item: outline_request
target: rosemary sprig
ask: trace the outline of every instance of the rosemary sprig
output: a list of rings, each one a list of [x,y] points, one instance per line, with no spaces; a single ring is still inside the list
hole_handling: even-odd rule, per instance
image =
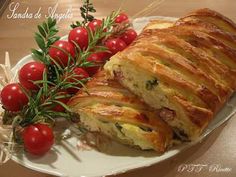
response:
[[[22,127],[38,122],[50,123],[54,123],[56,117],[61,117],[69,119],[71,110],[69,109],[67,105],[63,103],[60,99],[69,98],[72,96],[69,94],[65,94],[62,90],[63,88],[70,87],[65,83],[68,78],[66,78],[59,84],[55,84],[47,80],[47,74],[48,73],[44,72],[43,80],[34,83],[42,86],[36,94],[29,95],[29,102],[27,106],[20,112],[20,114],[22,118],[21,122],[18,124],[22,126]],[[55,111],[53,109],[56,105],[60,105],[61,106],[66,110],[65,112],[61,112]],[[67,83],[71,85],[72,83],[71,83]],[[74,84],[79,84],[77,83],[73,83]]]
[[[84,6],[80,7],[81,12],[81,16],[84,20],[83,19],[82,24],[86,24],[88,22],[93,20],[94,19],[94,15],[93,17],[91,14],[88,13],[91,12],[89,13],[94,13],[96,12],[95,7],[94,9],[92,2],[91,4],[89,0],[85,0],[83,1],[83,5]]]
[[[95,32],[92,32],[88,27],[87,30],[89,33],[89,44],[86,50],[78,52],[78,56],[76,56],[77,66],[89,67],[91,63],[87,62],[86,64],[86,60],[90,54],[98,52],[108,52],[107,48],[102,44],[102,41],[106,40],[107,38],[113,34],[113,25],[114,27],[116,17],[119,15],[120,11],[118,10],[119,11],[114,11],[108,16],[104,19],[103,18],[101,27],[98,27]],[[79,50],[79,46],[75,47]]]
[[[19,114],[22,119],[19,124],[22,126],[26,126],[33,123],[40,121],[50,121],[54,120],[57,116],[62,116],[69,119],[70,114],[71,112],[67,105],[59,100],[73,96],[69,94],[60,94],[66,90],[72,88],[80,89],[81,87],[85,87],[85,83],[91,78],[83,79],[75,79],[79,77],[72,71],[77,67],[87,67],[91,66],[91,63],[86,61],[86,60],[90,54],[103,51],[107,51],[107,48],[102,45],[102,40],[104,40],[114,32],[112,30],[115,23],[115,19],[120,12],[115,10],[111,15],[105,18],[102,23],[101,27],[94,32],[91,32],[88,28],[89,36],[89,44],[86,50],[82,51],[76,43],[77,48],[76,53],[76,57],[75,59],[70,56],[69,57],[67,66],[63,68],[60,64],[53,60],[48,54],[48,50],[51,45],[60,38],[55,34],[59,31],[56,28],[56,21],[50,18],[45,22],[42,23],[42,25],[38,25],[38,32],[35,33],[35,39],[38,45],[41,50],[32,50],[34,56],[45,64],[47,65],[47,70],[44,72],[42,80],[34,82],[36,84],[41,88],[37,92],[33,92],[33,91],[29,93],[25,90],[24,92],[28,95],[29,103]],[[52,108],[57,105],[61,106],[67,111],[63,112],[55,112]],[[53,72],[53,77],[51,80],[48,76],[48,71]],[[55,64],[50,64],[53,62]]]
[[[112,30],[112,36],[110,36],[115,38],[121,36],[130,26],[131,28],[131,23],[129,22],[124,22],[120,24],[115,24]]]
[[[34,37],[37,44],[40,49],[41,50],[31,49],[34,59],[39,60],[48,65],[50,64],[50,62],[47,55],[48,55],[48,51],[50,46],[55,42],[60,39],[60,37],[56,35],[58,31],[57,27],[56,26],[56,19],[52,19],[50,16],[47,20],[40,25],[38,25],[38,32],[35,33],[35,37]]]
[[[75,28],[81,26],[85,26],[86,24],[94,19],[94,16],[90,14],[92,13],[95,13],[96,11],[96,10],[93,5],[93,3],[92,3],[88,0],[82,0],[83,1],[83,5],[80,8],[81,18],[82,16],[83,20],[82,22],[76,21],[75,23],[71,24],[71,28]]]
[[[102,25],[93,32],[87,27],[88,22],[92,21],[95,17],[91,14],[97,12],[89,0],[83,0],[83,5],[80,7],[82,22],[77,21],[70,26],[73,28],[80,26],[82,26],[86,28],[89,34],[89,43],[86,50],[81,50],[79,46],[75,43],[76,49],[76,56],[74,59],[69,53],[67,66],[62,66],[49,56],[49,48],[54,47],[63,51],[63,49],[52,45],[61,38],[57,35],[58,31],[55,19],[49,18],[39,26],[38,24],[38,32],[35,33],[35,40],[40,50],[32,49],[32,55],[34,59],[43,62],[47,68],[43,75],[43,79],[39,81],[35,81],[34,84],[39,85],[39,91],[22,90],[28,97],[29,101],[27,105],[20,111],[16,113],[5,111],[3,119],[3,124],[11,124],[13,128],[13,141],[20,144],[22,143],[21,134],[22,128],[35,123],[44,123],[54,125],[56,118],[64,118],[67,120],[78,123],[79,118],[78,114],[72,112],[68,106],[64,103],[65,99],[69,99],[73,95],[68,90],[73,88],[78,89],[84,88],[82,89],[89,94],[86,88],[85,83],[91,78],[79,79],[80,77],[73,72],[76,67],[90,67],[95,65],[85,60],[93,53],[102,52],[108,52],[107,48],[103,46],[105,40],[110,37],[116,37],[125,31],[130,25],[125,23],[121,25],[115,23],[116,17],[120,14],[120,10],[112,12],[109,16],[102,20]],[[63,107],[65,111],[60,112],[55,110],[55,106],[59,106]]]
[[[33,91],[28,93],[26,90],[23,90],[27,95],[29,99],[28,105],[23,108],[24,109],[12,118],[13,123],[15,119],[16,116],[18,121],[16,125],[14,131],[17,131],[17,126],[24,127],[33,123],[42,122],[51,124],[55,124],[55,118],[62,117],[68,120],[74,121],[76,120],[72,120],[77,116],[72,113],[69,107],[65,104],[61,100],[69,98],[73,95],[64,92],[71,88],[81,89],[79,88],[83,87],[86,92],[85,83],[91,78],[83,79],[78,79],[77,80],[78,76],[72,72],[77,67],[87,67],[91,66],[91,63],[86,61],[86,60],[90,54],[103,51],[107,51],[107,48],[103,46],[103,41],[113,34],[113,29],[115,24],[115,20],[118,15],[121,11],[113,11],[111,15],[103,19],[101,27],[97,28],[95,32],[90,31],[87,27],[89,34],[89,42],[88,46],[86,50],[81,50],[77,44],[75,44],[76,48],[76,59],[69,55],[68,64],[67,66],[63,67],[55,61],[48,55],[48,51],[50,47],[53,43],[60,38],[55,34],[59,31],[56,28],[56,20],[50,19],[38,26],[38,31],[40,32],[35,33],[35,39],[40,49],[40,50],[32,49],[33,56],[42,62],[47,65],[47,70],[44,72],[42,80],[34,82],[36,84],[41,88],[36,92]],[[62,106],[66,110],[63,112],[54,111],[53,108],[58,105]],[[53,78],[49,77],[51,71],[53,74]],[[6,114],[6,118],[11,115]]]

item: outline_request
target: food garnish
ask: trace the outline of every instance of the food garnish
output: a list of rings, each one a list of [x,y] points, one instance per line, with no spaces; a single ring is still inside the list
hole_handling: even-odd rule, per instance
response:
[[[57,23],[55,19],[49,18],[40,25],[38,25],[38,32],[35,33],[35,41],[40,49],[32,49],[32,55],[35,61],[30,62],[23,65],[18,74],[19,83],[11,80],[10,82],[2,84],[4,86],[1,92],[1,103],[4,110],[3,117],[3,123],[12,127],[13,139],[8,143],[22,145],[27,152],[34,155],[43,155],[50,150],[54,143],[53,129],[58,118],[63,118],[71,122],[78,122],[74,120],[79,115],[75,115],[66,104],[71,97],[82,88],[85,87],[86,82],[91,79],[96,72],[101,68],[110,57],[119,51],[123,50],[131,41],[135,39],[134,35],[129,32],[131,28],[128,20],[128,16],[119,10],[113,11],[110,15],[103,19],[97,19],[91,13],[97,12],[89,0],[85,0],[80,8],[81,14],[83,21],[79,22],[78,21],[71,25],[72,28],[69,33],[68,40],[62,40],[58,33]],[[130,37],[124,37],[124,35],[130,35]],[[124,34],[122,37],[120,34]]]

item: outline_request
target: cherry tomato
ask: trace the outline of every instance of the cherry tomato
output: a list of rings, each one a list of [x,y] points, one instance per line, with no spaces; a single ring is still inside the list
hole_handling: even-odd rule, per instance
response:
[[[88,23],[88,29],[89,27],[91,31],[94,32],[96,31],[96,29],[102,26],[102,20],[96,19],[92,20],[92,21]]]
[[[59,104],[58,104],[54,106],[52,110],[58,112],[64,112],[65,110],[65,108]],[[64,98],[61,98],[57,100],[61,102],[63,102],[61,103],[67,104],[67,102],[68,102],[70,98],[68,97]],[[68,94],[65,92],[61,92],[59,95]]]
[[[128,17],[125,13],[121,13],[116,17],[115,22],[116,23],[128,22]]]
[[[77,46],[79,46],[81,50],[85,50],[88,46],[88,33],[86,28],[82,27],[77,27],[73,29],[72,29],[69,34],[68,39],[69,42],[73,44],[75,43],[79,45]]]
[[[50,57],[54,59],[56,62],[62,66],[66,66],[68,65],[69,53],[74,59],[75,55],[75,50],[73,45],[67,41],[66,41],[61,40],[57,41],[50,47],[49,52]]]
[[[104,64],[106,59],[105,56],[104,52],[97,52],[99,53],[94,53],[90,55],[87,59],[87,61],[91,62],[93,64],[97,66],[93,66],[85,68],[85,70],[90,74],[88,75],[92,76],[98,71],[102,64]]]
[[[120,38],[128,45],[130,44],[136,39],[137,35],[136,31],[132,29],[129,29],[127,30],[122,34]]]
[[[85,79],[89,77],[89,74],[82,68],[78,67],[74,69],[73,72],[74,77],[69,79],[69,83],[70,82],[74,83],[77,82],[77,80],[80,80]],[[74,94],[80,89],[74,88],[70,88],[66,90],[68,91],[68,92],[72,94]],[[81,87],[81,84],[78,84],[77,87]]]
[[[43,63],[34,61],[35,62],[30,62],[26,64],[20,69],[19,74],[19,80],[22,86],[27,89],[32,90],[36,90],[40,88],[35,84],[32,82],[37,81],[44,79],[43,78],[43,74],[46,69],[45,65]]]
[[[24,92],[21,89],[20,85],[17,83],[11,83],[13,84],[9,84],[2,89],[1,94],[1,102],[4,108],[9,111],[15,112],[19,111],[28,103],[28,99]]]
[[[111,53],[111,55],[113,55],[120,51],[124,50],[127,46],[125,42],[122,40],[118,38],[113,38],[115,39],[109,39],[105,42],[105,46],[108,48]]]
[[[54,137],[52,129],[47,125],[38,123],[39,124],[36,124],[30,125],[25,128],[24,129],[22,134],[23,136],[23,140],[25,149],[30,153],[36,155],[42,155],[49,151],[54,143]]]

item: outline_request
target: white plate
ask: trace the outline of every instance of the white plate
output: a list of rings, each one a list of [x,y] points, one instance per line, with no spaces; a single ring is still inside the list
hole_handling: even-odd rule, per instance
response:
[[[58,176],[73,177],[85,176],[88,177],[102,176],[114,174],[122,173],[129,170],[151,165],[157,163],[174,156],[179,153],[183,150],[190,147],[199,142],[204,138],[212,131],[218,127],[230,118],[236,111],[236,95],[226,104],[226,106],[222,110],[215,118],[208,127],[201,137],[197,140],[193,142],[189,143],[185,143],[175,147],[171,149],[163,155],[159,156],[155,152],[138,150],[114,143],[110,146],[106,153],[99,152],[95,150],[91,150],[83,151],[77,148],[78,137],[73,137],[62,141],[60,145],[55,145],[51,151],[42,157],[36,158],[21,152],[14,154],[12,159],[16,162],[24,166],[37,171]],[[134,27],[138,32],[143,28],[150,19],[155,18],[174,20],[176,18],[166,17],[150,17],[148,18],[142,18],[134,20]],[[28,55],[18,62],[16,66],[13,69],[14,73],[16,73],[22,65],[32,60],[32,56]],[[65,125],[63,125],[64,129],[69,128]]]

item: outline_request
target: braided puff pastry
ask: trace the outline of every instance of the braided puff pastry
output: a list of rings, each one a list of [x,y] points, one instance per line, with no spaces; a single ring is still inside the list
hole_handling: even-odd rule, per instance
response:
[[[92,80],[88,82],[85,89],[78,92],[68,103],[72,110],[80,115],[80,120],[83,126],[92,132],[100,132],[124,144],[138,147],[142,149],[153,149],[159,152],[164,152],[167,147],[171,145],[173,133],[170,127],[158,117],[158,113],[149,107],[130,92],[122,87],[118,82],[108,79],[104,71],[101,71],[96,74]]]
[[[154,108],[159,112],[159,116],[170,125],[177,134],[183,139],[188,139],[192,140],[198,137],[214,116],[222,107],[236,89],[236,45],[235,41],[236,29],[236,25],[230,20],[216,12],[208,9],[200,9],[180,19],[173,25],[167,28],[157,29],[153,28],[154,24],[151,29],[146,28],[139,36],[136,41],[123,51],[113,56],[109,62],[107,62],[104,68],[108,72],[110,76],[115,78],[124,86],[140,97],[150,106]]]

